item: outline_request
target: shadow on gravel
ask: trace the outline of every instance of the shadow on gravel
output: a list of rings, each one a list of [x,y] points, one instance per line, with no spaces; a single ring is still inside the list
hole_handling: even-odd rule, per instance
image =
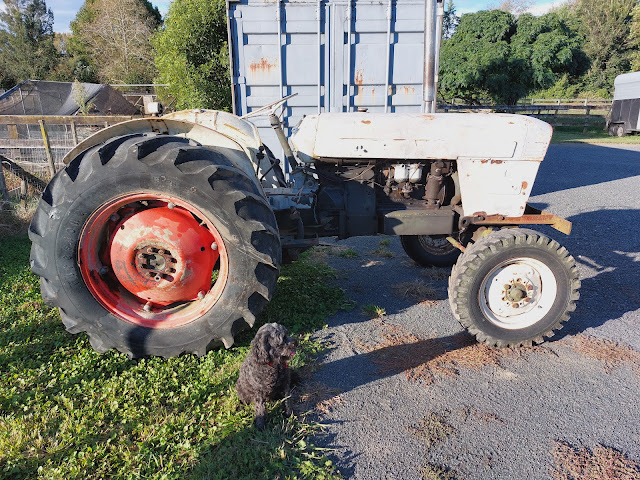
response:
[[[433,372],[444,375],[455,372],[448,372],[436,359],[447,358],[446,363],[450,363],[449,357],[455,352],[461,352],[465,348],[476,343],[472,337],[464,332],[443,337],[420,339],[410,334],[398,336],[379,345],[371,346],[369,351],[333,361],[324,365],[322,377],[329,387],[345,392],[358,388],[376,380],[404,373],[416,379],[432,383]],[[424,366],[428,375],[415,375]],[[464,355],[460,355],[459,362],[465,363]]]
[[[589,145],[551,145],[544,160],[541,164],[532,192],[532,196],[601,183],[640,175],[640,155],[638,151]]]
[[[640,309],[640,289],[638,285],[640,278],[640,210],[603,210],[581,214],[568,218],[573,224],[573,231],[571,235],[561,240],[577,261],[595,271],[595,275],[589,278],[582,279],[581,296],[575,313],[557,338],[582,332],[587,329],[601,326],[609,320],[621,317],[626,313]]]

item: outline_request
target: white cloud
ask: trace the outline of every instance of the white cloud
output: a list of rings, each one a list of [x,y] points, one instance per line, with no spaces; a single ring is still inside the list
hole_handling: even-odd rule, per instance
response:
[[[558,0],[554,0],[556,1],[546,2],[540,3],[528,9],[527,11],[532,14],[536,16],[540,16],[548,13],[553,9],[558,7],[566,3],[566,1]]]

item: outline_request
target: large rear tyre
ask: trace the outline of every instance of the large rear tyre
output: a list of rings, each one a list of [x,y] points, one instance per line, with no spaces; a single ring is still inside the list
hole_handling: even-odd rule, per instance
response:
[[[432,236],[424,235],[402,235],[400,238],[402,247],[410,258],[423,267],[449,267],[455,264],[461,253],[461,251],[453,245],[446,239],[447,235],[436,235]]]
[[[152,134],[137,134],[114,138],[82,153],[54,177],[45,190],[30,226],[31,270],[40,276],[43,300],[59,309],[64,324],[71,333],[86,332],[94,349],[101,352],[114,348],[133,357],[152,355],[171,357],[187,352],[203,355],[207,349],[222,343],[229,348],[239,330],[253,325],[256,316],[271,298],[276,284],[281,257],[280,242],[275,217],[259,187],[225,157],[224,151],[205,147],[183,138]]]
[[[467,330],[481,342],[497,347],[526,346],[543,342],[545,337],[551,337],[569,318],[569,313],[574,311],[580,285],[577,268],[573,257],[555,241],[532,230],[524,229],[507,229],[492,233],[469,246],[453,268],[449,281],[449,301],[454,315]]]

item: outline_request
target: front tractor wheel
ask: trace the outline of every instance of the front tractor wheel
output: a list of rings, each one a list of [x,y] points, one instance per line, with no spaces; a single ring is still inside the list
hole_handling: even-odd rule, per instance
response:
[[[453,268],[449,281],[449,300],[454,314],[463,326],[480,341],[492,346],[505,347],[542,343],[545,336],[549,337],[568,320],[570,312],[574,311],[580,285],[576,264],[565,248],[547,237],[529,229],[507,229],[491,233],[467,248]]]
[[[254,323],[255,317],[271,297],[276,283],[280,261],[280,243],[275,218],[259,187],[224,156],[224,152],[202,146],[183,138],[151,134],[114,138],[81,154],[55,176],[45,190],[30,227],[32,271],[40,276],[43,300],[59,309],[64,324],[71,333],[86,332],[94,349],[100,352],[115,348],[133,357],[148,355],[174,356],[186,351],[202,355],[212,346],[221,343],[231,347],[235,332]]]

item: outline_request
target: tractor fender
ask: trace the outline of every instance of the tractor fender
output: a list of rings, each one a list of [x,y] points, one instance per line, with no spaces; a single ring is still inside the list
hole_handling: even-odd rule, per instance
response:
[[[193,140],[205,146],[214,147],[250,178],[262,189],[256,175],[257,155],[260,144],[260,140],[256,131],[254,136],[250,130],[242,130],[230,122],[234,119],[226,118],[227,123],[234,128],[221,124],[223,132],[217,130],[216,114],[224,114],[224,117],[233,117],[239,121],[249,123],[225,112],[208,111],[211,115],[200,115],[200,119],[193,111],[184,111],[158,118],[146,118],[130,120],[113,125],[97,132],[81,142],[66,154],[63,161],[66,164],[82,152],[96,145],[107,142],[111,138],[124,135],[152,133],[176,136]],[[191,121],[205,120],[202,124]]]

